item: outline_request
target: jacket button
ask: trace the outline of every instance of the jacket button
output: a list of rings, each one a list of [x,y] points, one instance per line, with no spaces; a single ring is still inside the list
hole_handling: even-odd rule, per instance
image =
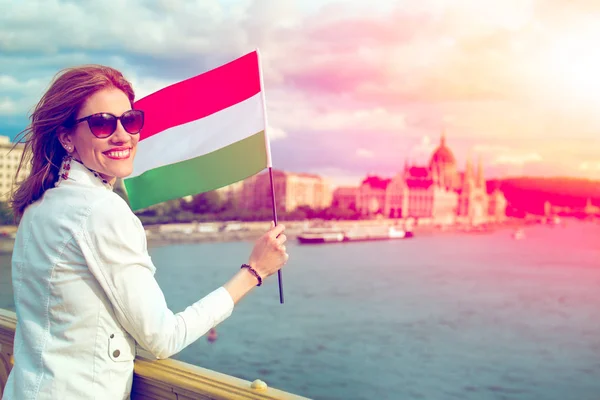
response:
[[[111,334],[110,337],[111,339],[114,338],[114,334]]]
[[[120,349],[119,351],[118,349],[114,351],[113,354],[114,357],[117,358],[120,356]]]

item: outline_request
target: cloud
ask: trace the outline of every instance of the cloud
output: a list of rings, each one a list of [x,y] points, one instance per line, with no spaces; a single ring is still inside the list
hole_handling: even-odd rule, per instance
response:
[[[32,79],[20,80],[16,77],[11,75],[0,75],[0,84],[1,92],[4,96],[0,98],[0,114],[8,116],[19,114],[24,115],[32,109],[39,99],[45,87],[46,83],[39,79]]]
[[[287,137],[288,136],[286,132],[279,128],[274,127],[270,125],[269,126],[267,130],[267,131],[270,141],[273,141],[283,139]]]
[[[400,111],[388,109],[381,106],[373,107],[365,107],[351,98],[339,98],[334,95],[325,95],[314,97],[305,92],[276,89],[271,91],[267,88],[267,106],[270,120],[275,124],[283,129],[291,131],[295,130],[312,131],[329,131],[334,130],[340,133],[349,130],[357,130],[369,132],[391,132],[400,133],[405,131],[408,125],[405,114]]]
[[[0,87],[2,87],[3,92],[8,93],[13,93],[22,91],[32,87],[36,88],[40,86],[40,82],[35,80],[28,80],[23,82],[12,76],[8,75],[0,75]]]
[[[0,49],[7,53],[17,53],[30,52],[51,55],[61,52],[115,50],[132,54],[143,54],[164,57],[205,51],[219,46],[208,38],[216,34],[229,33],[220,37],[222,45],[234,44],[243,37],[243,32],[239,31],[238,24],[228,24],[239,20],[241,14],[236,7],[225,9],[218,1],[186,2],[177,2],[165,7],[166,2],[155,2],[136,0],[123,1],[113,4],[97,2],[89,3],[77,3],[54,0],[32,0],[25,3],[2,7],[4,11],[2,18],[5,27],[0,38]],[[135,21],[135,29],[131,29],[131,21]]]
[[[600,100],[597,91],[582,91],[585,95],[564,97],[562,93],[578,93],[574,73],[552,67],[560,37],[571,34],[569,59],[576,63],[589,58],[600,34],[595,22],[600,14],[599,2],[592,0],[513,0],[486,2],[475,0],[423,0],[363,2],[246,0],[241,2],[211,1],[124,0],[116,3],[33,0],[23,2],[0,0],[0,114],[22,122],[59,68],[86,63],[102,63],[118,67],[133,82],[138,98],[178,81],[206,71],[258,47],[262,56],[272,141],[278,149],[305,152],[285,157],[284,163],[306,163],[315,148],[320,150],[318,162],[329,167],[334,159],[345,170],[392,168],[408,156],[425,162],[436,144],[414,141],[436,136],[444,125],[449,129],[456,154],[463,154],[473,142],[483,147],[473,149],[500,165],[541,163],[536,156],[551,160],[538,144],[543,140],[545,148],[573,137],[577,144],[569,145],[570,153],[588,156],[590,145],[600,130],[600,115],[592,109]],[[372,151],[378,157],[360,158],[360,165],[348,165],[360,148]],[[595,73],[585,79],[598,79]]]
[[[479,144],[474,146],[473,147],[473,151],[477,153],[489,154],[490,153],[505,153],[511,151],[511,148],[507,146],[499,145]]]
[[[413,164],[426,165],[434,151],[437,147],[437,144],[432,142],[429,136],[423,136],[418,144],[414,145],[410,150],[408,158],[410,163]]]
[[[356,150],[356,156],[360,158],[372,158],[374,157],[374,153],[371,151],[366,149],[360,148]]]
[[[305,126],[314,130],[353,129],[375,131],[402,131],[406,126],[404,115],[391,113],[380,107],[379,108],[332,111],[325,113],[317,113],[316,117],[309,122],[305,120]]]
[[[541,155],[537,153],[533,152],[532,153],[514,154],[501,154],[495,157],[492,162],[492,165],[516,165],[521,166],[525,164],[532,163],[537,163],[543,160]]]
[[[580,163],[578,167],[577,175],[582,175],[590,179],[600,179],[600,161],[595,160],[593,161],[585,161]]]
[[[133,70],[128,73],[124,72],[128,79],[131,83],[134,88],[136,96],[136,99],[140,99],[153,93],[161,89],[171,85],[178,82],[174,79],[170,79],[160,78],[149,76],[141,76]]]
[[[584,161],[579,164],[579,169],[583,171],[600,171],[600,161]]]
[[[486,173],[496,176],[517,175],[525,173],[529,171],[536,171],[538,175],[543,172],[545,174],[552,170],[553,166],[548,166],[549,162],[544,162],[544,158],[538,151],[528,151],[504,144],[484,144],[480,143],[471,147],[471,151],[479,155],[486,166]]]
[[[228,6],[217,1],[179,2],[128,0],[115,5],[66,3],[53,0],[32,1],[26,5],[9,7],[1,20],[8,28],[1,33],[0,50],[6,54],[18,55],[26,51],[51,57],[66,53],[75,54],[86,52],[101,60],[108,54],[123,56],[129,66],[155,74],[180,73],[190,75],[217,65],[257,46],[264,47],[265,74],[268,81],[274,80],[292,89],[312,93],[348,93],[374,107],[411,101],[472,100],[490,98],[505,98],[524,86],[512,60],[517,34],[527,33],[526,24],[532,20],[532,2],[511,0],[487,7],[476,1],[426,1],[410,7],[399,5],[383,14],[341,3],[326,3],[312,15],[298,13],[298,2],[272,2],[257,0]],[[522,42],[525,47],[540,39],[530,32]],[[136,20],[136,30],[128,29],[131,19]],[[483,19],[474,22],[471,15],[484,15]]]
[[[331,185],[332,189],[338,187],[344,186],[345,187],[358,187],[360,183],[364,178],[366,174],[358,174],[354,171],[347,169],[340,168],[336,167],[324,167],[320,168],[307,169],[307,172],[319,175],[324,177],[328,180]]]
[[[9,98],[5,97],[4,98],[0,98],[0,115],[9,115],[14,114],[17,108],[16,104]]]

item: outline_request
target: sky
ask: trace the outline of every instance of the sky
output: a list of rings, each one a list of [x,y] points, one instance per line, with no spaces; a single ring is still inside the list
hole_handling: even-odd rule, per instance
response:
[[[124,0],[118,1],[0,0],[0,123],[0,134],[13,137],[27,125],[29,113],[59,69],[91,62],[119,68],[133,84],[138,99],[168,85],[192,77],[259,48],[262,57],[270,134],[274,168],[295,172],[317,173],[330,179],[334,185],[355,185],[368,174],[390,176],[402,170],[405,163],[425,165],[444,132],[461,170],[469,158],[476,163],[481,157],[487,177],[530,176],[570,176],[600,179],[600,23],[600,0],[379,0],[375,1],[283,0]]]

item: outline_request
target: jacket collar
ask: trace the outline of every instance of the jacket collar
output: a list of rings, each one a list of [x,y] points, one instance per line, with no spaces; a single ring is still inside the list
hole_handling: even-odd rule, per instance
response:
[[[96,187],[111,190],[113,190],[112,185],[105,180],[96,172],[86,167],[82,162],[75,159],[70,156],[66,156],[62,162],[59,174],[59,178],[55,185],[56,186],[63,184],[72,184],[90,187]]]

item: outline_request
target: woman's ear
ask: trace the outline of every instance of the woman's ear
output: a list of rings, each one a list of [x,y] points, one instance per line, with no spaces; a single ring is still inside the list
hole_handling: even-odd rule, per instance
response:
[[[59,140],[64,149],[70,154],[75,150],[74,144],[72,139],[72,135],[70,131],[63,127],[59,127],[57,131],[58,137]]]

